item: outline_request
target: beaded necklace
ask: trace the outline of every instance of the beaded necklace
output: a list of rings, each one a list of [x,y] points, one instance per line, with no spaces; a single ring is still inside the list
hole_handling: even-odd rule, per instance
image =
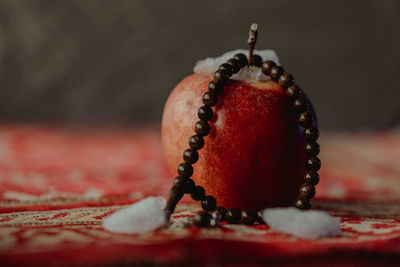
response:
[[[198,160],[199,156],[198,152],[204,145],[204,137],[210,133],[210,126],[209,122],[213,117],[214,113],[212,107],[216,105],[219,97],[223,92],[225,84],[233,74],[237,73],[243,68],[247,66],[255,66],[261,68],[263,73],[268,76],[286,90],[286,94],[292,103],[295,111],[298,115],[298,123],[304,128],[303,135],[306,142],[304,151],[307,156],[305,166],[304,183],[300,188],[298,197],[294,205],[300,209],[308,209],[311,207],[310,200],[315,196],[315,187],[319,181],[318,171],[321,166],[321,161],[317,156],[320,150],[320,145],[316,142],[319,136],[319,130],[313,126],[314,118],[310,111],[311,102],[303,96],[302,91],[291,74],[286,72],[284,68],[276,65],[276,63],[270,60],[265,61],[258,55],[252,55],[258,34],[257,24],[253,24],[250,29],[248,42],[249,46],[249,56],[247,57],[241,53],[237,54],[218,67],[213,76],[213,80],[208,85],[208,91],[202,95],[202,100],[204,105],[198,109],[198,114],[199,120],[195,125],[194,129],[196,134],[189,138],[189,148],[183,152],[183,163],[179,164],[177,169],[178,175],[174,180],[173,185],[169,193],[169,198],[165,210],[169,219],[180,199],[186,194],[190,194],[192,199],[196,201],[200,201],[204,211],[196,214],[193,219],[193,224],[199,227],[213,227],[224,221],[231,224],[240,224],[251,225],[256,223],[263,224],[262,211],[246,210],[241,211],[235,208],[227,209],[221,206],[217,206],[217,201],[213,196],[207,195],[203,187],[197,184],[190,178],[193,174],[193,166]]]

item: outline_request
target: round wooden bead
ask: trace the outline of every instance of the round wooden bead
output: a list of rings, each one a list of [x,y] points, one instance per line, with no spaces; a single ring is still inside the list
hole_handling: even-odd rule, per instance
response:
[[[247,65],[248,61],[247,63],[248,60],[246,56],[242,53],[237,53],[239,54],[236,54],[233,58],[238,60],[239,62],[239,67],[242,68]]]
[[[222,94],[223,90],[223,85],[225,84],[221,83],[218,83],[214,81],[211,81],[208,85],[208,91],[215,94],[215,96],[217,96],[221,94]]]
[[[194,190],[196,186],[193,180],[192,179],[188,179],[184,182],[183,187],[183,189],[184,193],[189,194],[193,193]]]
[[[198,201],[202,200],[205,196],[205,192],[204,188],[200,186],[196,186],[193,192],[192,194],[191,192],[191,198],[196,201]]]
[[[212,215],[212,219],[213,218],[218,221],[221,222],[226,220],[226,215],[227,211],[224,207],[218,206],[220,207],[215,207],[217,208],[213,211]]]
[[[179,164],[177,169],[179,176],[183,177],[184,178],[190,178],[192,176],[193,172],[193,167],[189,164],[185,162],[186,163],[183,163]]]
[[[316,156],[318,155],[320,151],[320,147],[318,143],[314,142],[310,142],[305,145],[305,153],[310,156]]]
[[[216,207],[217,202],[216,201],[214,197],[210,196],[206,196],[201,202],[201,205],[204,210],[209,211],[213,211]]]
[[[205,136],[209,134],[210,130],[210,126],[206,121],[200,120],[195,125],[195,131],[198,135],[203,136]]]
[[[272,60],[269,60],[265,61],[262,65],[262,70],[265,75],[269,76],[270,74],[271,68],[275,66],[276,66],[275,62],[271,61]]]
[[[210,214],[209,214],[206,212],[201,211],[201,212],[196,213],[193,218],[193,224],[198,227],[207,227],[209,225],[211,218]]]
[[[296,85],[291,85],[287,87],[286,93],[290,100],[295,101],[293,100],[299,99],[302,93],[301,88]]]
[[[318,139],[319,135],[319,130],[314,127],[307,127],[309,128],[305,128],[303,132],[304,139],[310,142],[314,142]]]
[[[237,224],[239,223],[241,218],[241,214],[240,210],[233,208],[234,209],[229,209],[226,214],[226,221],[231,224]]]
[[[285,74],[280,75],[278,81],[278,82],[281,87],[286,88],[291,85],[294,84],[295,81],[293,76],[292,75],[288,73],[283,73]]]
[[[319,170],[321,166],[321,162],[319,158],[317,157],[311,157],[307,159],[306,163],[306,167],[308,170],[317,171]]]
[[[213,93],[209,91],[205,93],[204,93],[202,98],[204,105],[208,106],[212,107],[210,106],[215,106],[217,102],[218,99],[217,98],[214,93]]]
[[[230,59],[226,62],[232,66],[232,73],[234,74],[238,72],[241,68],[241,64],[239,60],[235,58],[232,58]]]
[[[270,73],[270,77],[275,81],[277,81],[280,76],[285,73],[284,69],[280,66],[273,66],[272,68],[271,66]]]
[[[246,225],[252,225],[256,222],[257,218],[257,213],[251,210],[245,210],[241,212],[241,222]]]
[[[257,213],[257,222],[260,224],[265,224],[263,217],[263,210],[259,210]]]
[[[232,74],[233,68],[231,64],[227,63],[225,63],[221,64],[218,68],[218,70],[226,70],[230,73]]]
[[[190,148],[198,150],[202,148],[204,145],[204,138],[201,136],[199,135],[195,135],[189,138],[189,144]]]
[[[293,109],[298,113],[304,112],[307,108],[308,107],[308,103],[303,99],[302,98],[298,98],[293,101]]]
[[[208,121],[212,119],[213,115],[213,110],[208,106],[203,106],[198,109],[198,116],[201,120]]]
[[[263,63],[262,57],[258,55],[253,55],[251,62],[251,65],[258,66],[256,67],[261,67]]]
[[[223,83],[227,81],[231,75],[231,73],[230,72],[226,70],[220,70],[222,69],[215,71],[213,78],[214,78],[214,82],[219,83]]]
[[[315,171],[311,171],[309,170],[305,172],[304,178],[305,182],[309,184],[314,185],[314,186],[318,184],[320,179],[319,174]]]
[[[303,210],[306,210],[311,208],[310,202],[304,199],[299,199],[301,198],[297,199],[296,203],[295,204],[296,207]]]
[[[316,192],[315,189],[316,188],[312,185],[307,184],[303,184],[300,188],[300,194],[302,197],[310,199],[314,197]]]
[[[189,164],[193,164],[196,163],[199,157],[197,150],[193,149],[188,149],[184,151],[183,156],[184,161]]]
[[[313,121],[313,119],[310,113],[308,112],[304,112],[300,113],[298,121],[299,121],[300,125],[302,125],[304,127],[310,127]]]
[[[174,186],[182,187],[183,189],[184,183],[186,180],[186,179],[180,176],[178,176],[174,178],[173,183]]]

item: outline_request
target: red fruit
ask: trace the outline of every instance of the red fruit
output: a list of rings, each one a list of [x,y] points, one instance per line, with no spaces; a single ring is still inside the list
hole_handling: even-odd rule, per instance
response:
[[[298,126],[296,114],[283,88],[273,81],[259,82],[249,82],[230,80],[225,85],[223,94],[219,97],[217,105],[213,108],[214,116],[210,122],[211,130],[209,135],[205,137],[205,145],[199,152],[199,161],[193,165],[194,169],[193,179],[197,185],[203,186],[207,194],[216,197],[218,207],[248,209],[256,210],[271,206],[291,206],[295,201],[304,178],[305,165],[304,141]],[[197,113],[202,104],[202,96],[207,90],[208,83],[212,80],[211,74],[200,73],[189,76],[179,83],[168,98],[164,110],[162,122],[162,140],[165,153],[169,165],[175,176],[177,167],[183,161],[182,154],[188,147],[188,139],[195,134],[194,127],[198,120]]]

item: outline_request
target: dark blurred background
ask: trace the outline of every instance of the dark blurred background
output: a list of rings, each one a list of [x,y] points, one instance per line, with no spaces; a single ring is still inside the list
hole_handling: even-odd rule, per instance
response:
[[[283,66],[295,75],[297,81],[309,94],[318,112],[322,130],[355,129],[371,129],[395,125],[400,109],[400,32],[400,1],[395,0],[355,1],[220,1],[96,1],[58,0],[40,1],[0,0],[0,115],[2,119],[21,120],[48,120],[72,121],[81,119],[108,120],[130,120],[134,122],[160,122],[164,102],[172,89],[182,78],[191,73],[196,61],[209,56],[217,56],[228,50],[247,47],[246,43],[249,26],[253,21],[261,25],[257,49],[273,48],[278,52]]]

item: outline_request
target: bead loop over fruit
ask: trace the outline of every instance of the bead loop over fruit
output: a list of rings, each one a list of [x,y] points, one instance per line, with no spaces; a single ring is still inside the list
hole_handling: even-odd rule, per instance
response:
[[[183,152],[183,158],[184,162],[177,167],[178,175],[174,180],[174,184],[170,190],[169,199],[165,208],[167,219],[169,219],[177,204],[184,194],[190,194],[193,200],[200,201],[204,211],[195,215],[193,221],[193,225],[200,227],[213,227],[217,226],[219,222],[225,221],[232,224],[236,224],[241,223],[246,225],[259,224],[263,224],[262,211],[245,210],[241,211],[234,208],[228,210],[223,207],[217,205],[217,201],[213,196],[207,195],[203,187],[196,184],[191,178],[193,174],[193,169],[192,165],[198,161],[199,156],[198,152],[204,145],[204,137],[210,133],[210,126],[208,122],[212,119],[215,114],[212,108],[218,101],[218,97],[222,94],[225,84],[231,76],[250,64],[261,68],[263,73],[268,76],[286,90],[286,94],[298,116],[298,124],[304,127],[303,136],[306,142],[304,152],[307,157],[305,165],[304,183],[299,189],[297,200],[294,204],[298,209],[307,209],[311,208],[310,199],[314,197],[316,191],[315,188],[319,181],[319,176],[317,172],[321,166],[321,161],[317,156],[320,151],[320,147],[317,141],[319,134],[314,118],[310,109],[311,104],[308,99],[304,96],[300,87],[296,84],[293,76],[285,71],[283,67],[277,66],[275,62],[268,60],[264,62],[259,55],[252,55],[258,34],[258,24],[252,24],[250,30],[248,42],[249,46],[249,57],[247,58],[244,54],[240,53],[231,58],[225,63],[220,65],[214,74],[213,79],[208,85],[208,91],[202,95],[204,106],[200,107],[197,114],[200,120],[196,123],[194,129],[196,134],[189,138],[189,148]],[[212,211],[212,215],[207,213]]]

